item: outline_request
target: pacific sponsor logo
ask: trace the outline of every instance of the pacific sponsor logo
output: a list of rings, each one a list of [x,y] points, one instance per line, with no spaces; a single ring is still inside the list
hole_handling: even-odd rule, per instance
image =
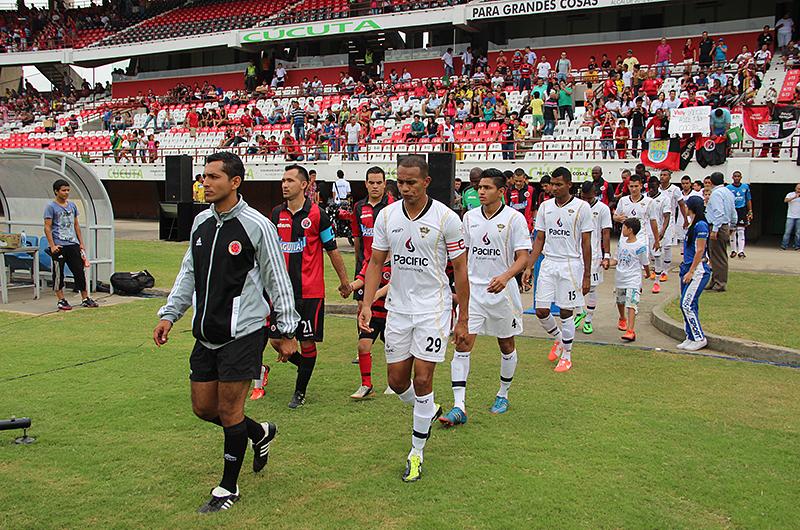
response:
[[[423,267],[429,267],[429,260],[427,257],[407,256],[399,254],[393,254],[393,261],[394,265],[400,266]]]
[[[302,238],[297,241],[287,242],[281,241],[280,245],[282,252],[287,253],[302,253],[306,245],[306,238]]]
[[[471,253],[476,256],[499,257],[501,254],[499,249],[473,246],[471,250]]]
[[[482,239],[484,245],[490,245],[491,243],[490,239],[488,237],[488,233],[485,233]]]
[[[563,223],[559,217],[556,221],[556,225],[560,228],[548,228],[548,235],[555,236],[559,236],[570,237],[572,232],[568,229],[563,228]]]
[[[416,249],[411,238],[409,238],[405,243],[405,247],[408,251],[413,253]]]

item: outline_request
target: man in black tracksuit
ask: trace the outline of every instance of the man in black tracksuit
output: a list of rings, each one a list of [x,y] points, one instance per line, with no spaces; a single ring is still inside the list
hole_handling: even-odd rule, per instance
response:
[[[198,215],[193,224],[189,248],[166,304],[159,311],[160,321],[154,331],[154,340],[158,346],[166,344],[171,327],[191,306],[194,310],[192,329],[196,342],[190,357],[190,378],[193,411],[201,419],[224,427],[224,469],[221,483],[211,491],[211,498],[198,510],[203,513],[229,509],[240,497],[237,482],[249,437],[254,451],[253,471],[258,472],[267,464],[270,443],[277,431],[276,426],[270,422],[259,423],[244,415],[244,403],[251,380],[260,376],[263,352],[267,338],[265,323],[270,310],[264,293],[272,301],[278,336],[271,341],[283,361],[297,349],[294,333],[299,321],[290,280],[286,270],[275,227],[270,221],[248,205],[238,193],[244,174],[243,164],[236,154],[221,152],[207,157],[203,178],[206,201],[212,204],[211,208]]]

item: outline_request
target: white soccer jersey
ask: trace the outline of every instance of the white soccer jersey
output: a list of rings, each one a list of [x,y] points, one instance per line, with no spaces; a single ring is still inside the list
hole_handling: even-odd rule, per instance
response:
[[[375,222],[372,249],[389,252],[392,270],[391,288],[386,299],[386,310],[405,314],[436,313],[450,310],[452,303],[451,291],[445,271],[448,259],[454,259],[465,251],[463,227],[457,215],[442,203],[429,198],[429,203],[415,219],[409,219],[402,200],[391,204],[381,210]]]
[[[647,224],[649,241],[654,241],[658,235],[652,233],[652,227],[649,221],[649,218],[655,220],[660,233],[664,225],[664,215],[666,214],[671,215],[672,211],[671,204],[671,195],[660,193],[655,197],[651,197],[651,201],[648,210],[648,220]]]
[[[482,208],[476,208],[465,213],[463,221],[466,246],[468,250],[469,278],[472,285],[487,286],[491,279],[504,273],[511,267],[515,260],[515,252],[519,250],[531,250],[531,243],[526,221],[523,215],[509,207],[501,205],[500,209],[490,218],[486,218]],[[513,282],[509,282],[506,288],[510,288]]]
[[[617,263],[615,273],[615,288],[628,288],[641,289],[642,283],[642,267],[649,264],[647,244],[640,238],[636,239],[633,243],[629,243],[625,237],[622,237],[619,242],[617,250]]]
[[[573,196],[567,203],[560,207],[556,203],[555,198],[544,201],[540,206],[537,213],[535,224],[538,230],[544,231],[545,239],[543,254],[548,259],[565,261],[582,258],[581,240],[581,234],[593,231],[592,217],[589,205],[584,201]]]
[[[602,241],[602,235],[603,229],[612,229],[612,218],[610,208],[600,200],[595,199],[595,203],[590,206],[593,226],[591,243],[593,260],[601,260],[603,256],[601,245]],[[610,253],[610,248],[605,250]]]
[[[639,201],[633,202],[630,196],[624,196],[619,199],[616,211],[618,215],[624,215],[628,218],[638,218],[641,224],[641,233],[650,234],[648,211],[650,204],[651,198],[643,194]]]

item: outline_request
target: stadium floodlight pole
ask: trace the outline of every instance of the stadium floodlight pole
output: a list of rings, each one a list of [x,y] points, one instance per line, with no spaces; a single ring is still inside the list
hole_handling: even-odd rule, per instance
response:
[[[0,431],[16,429],[23,429],[23,436],[16,438],[14,443],[28,445],[34,443],[36,438],[28,436],[27,429],[31,427],[31,421],[30,417],[16,418],[12,416],[10,419],[4,420],[0,420]]]

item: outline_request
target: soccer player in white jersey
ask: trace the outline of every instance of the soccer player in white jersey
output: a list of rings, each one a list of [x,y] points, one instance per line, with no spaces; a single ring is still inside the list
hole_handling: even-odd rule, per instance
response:
[[[384,337],[389,385],[402,401],[413,406],[412,446],[402,478],[406,482],[418,481],[422,475],[423,452],[432,424],[441,414],[441,408],[435,404],[432,383],[436,365],[444,361],[451,328],[452,294],[445,271],[449,257],[453,267],[456,293],[460,308],[453,333],[456,349],[463,352],[468,331],[470,290],[467,275],[466,249],[461,221],[449,207],[428,197],[427,190],[431,180],[425,157],[410,154],[399,161],[397,171],[397,184],[403,199],[382,209],[375,222],[372,255],[366,272],[363,304],[358,317],[359,328],[370,333],[371,308],[385,261],[391,261],[392,277],[385,304],[387,315]]]
[[[651,198],[642,193],[643,188],[643,184],[642,176],[635,174],[630,177],[629,186],[630,195],[619,199],[613,218],[615,222],[622,223],[628,218],[638,218],[642,228],[637,237],[642,239],[647,243],[648,253],[648,258],[652,257],[653,251],[656,247],[660,245],[660,241],[650,241],[648,233],[658,233],[658,228],[655,219],[650,219],[650,206]],[[653,279],[653,274],[650,275],[651,279]],[[650,229],[646,229],[649,225]]]
[[[611,257],[610,252],[610,241],[612,225],[611,209],[596,197],[596,187],[592,181],[586,181],[581,186],[581,199],[588,203],[591,209],[593,228],[591,239],[592,255],[592,264],[590,282],[590,289],[585,298],[586,303],[585,310],[575,318],[576,326],[582,326],[583,333],[588,334],[593,333],[593,316],[597,303],[597,288],[603,282],[604,270],[608,270]]]
[[[671,180],[672,172],[667,169],[662,169],[660,175],[660,192],[666,197],[663,199],[669,203],[671,220],[661,239],[662,256],[664,269],[659,278],[660,282],[665,282],[669,279],[667,272],[671,269],[672,259],[672,247],[677,243],[678,235],[682,236],[684,228],[688,227],[688,221],[686,213],[686,207],[683,195],[680,188],[671,184]],[[678,221],[682,216],[683,224],[679,226]],[[680,216],[676,213],[680,209]]]
[[[536,220],[537,234],[531,255],[531,263],[535,263],[540,254],[544,254],[537,281],[535,303],[537,316],[544,329],[556,341],[548,357],[551,362],[558,360],[555,372],[566,372],[572,367],[571,353],[575,332],[574,309],[584,307],[584,295],[590,291],[591,255],[591,233],[593,229],[590,207],[586,202],[571,195],[571,172],[563,167],[558,167],[551,173],[551,186],[553,198],[543,202],[538,209]],[[551,302],[560,308],[561,328],[550,311]]]
[[[451,365],[451,379],[455,405],[447,414],[439,418],[447,427],[467,423],[465,402],[466,384],[470,368],[470,354],[478,334],[496,337],[501,352],[500,388],[490,411],[496,414],[506,413],[509,405],[508,394],[517,364],[517,354],[514,337],[522,332],[523,307],[516,276],[524,270],[523,283],[527,282],[531,272],[527,268],[531,244],[527,221],[521,213],[503,204],[502,200],[507,186],[505,177],[500,170],[492,168],[483,171],[477,189],[481,206],[464,213],[463,223],[468,257],[468,270],[470,289],[468,336],[462,348],[456,350]]]
[[[648,207],[648,216],[651,221],[655,221],[655,227],[652,222],[648,225],[649,229],[648,241],[659,243],[651,248],[651,256],[654,266],[655,273],[651,277],[654,282],[652,289],[653,294],[660,294],[660,281],[665,275],[664,246],[670,226],[672,212],[671,203],[671,197],[661,191],[659,177],[652,176],[648,183],[650,203]]]

